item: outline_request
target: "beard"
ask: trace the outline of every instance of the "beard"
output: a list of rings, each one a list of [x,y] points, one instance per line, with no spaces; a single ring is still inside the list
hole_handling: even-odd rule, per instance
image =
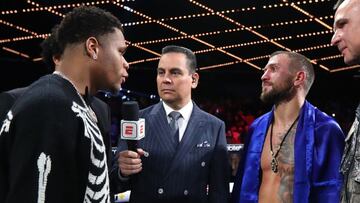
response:
[[[351,58],[345,58],[344,56],[344,63],[348,65],[355,65],[360,64],[360,54],[356,56],[352,56]]]
[[[291,78],[288,78],[284,83],[284,85],[279,87],[280,86],[276,87],[273,86],[273,89],[268,92],[266,92],[262,91],[260,98],[264,103],[269,104],[273,104],[277,105],[283,102],[285,102],[291,100],[295,95],[295,90],[293,85],[291,84],[293,83]]]

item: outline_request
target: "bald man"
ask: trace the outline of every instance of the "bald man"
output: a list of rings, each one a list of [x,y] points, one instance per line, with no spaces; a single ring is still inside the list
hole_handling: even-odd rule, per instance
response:
[[[349,65],[353,65],[360,64],[360,0],[339,0],[335,7],[336,11],[334,19],[334,34],[331,41],[331,44],[337,46],[344,58],[344,62]],[[341,171],[344,176],[344,186],[342,190],[342,194],[341,203],[356,203],[360,202],[360,132],[359,128],[360,114],[360,104],[359,104],[356,111],[356,116],[352,126],[346,138],[346,144],[341,165]]]

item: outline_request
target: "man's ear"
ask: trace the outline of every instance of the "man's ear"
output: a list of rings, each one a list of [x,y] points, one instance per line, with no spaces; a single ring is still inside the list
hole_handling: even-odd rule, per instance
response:
[[[192,77],[192,88],[195,89],[197,87],[199,79],[199,74],[195,72],[196,73],[193,73],[191,77]]]
[[[294,83],[295,86],[300,86],[298,85],[304,84],[307,76],[305,71],[300,71],[296,73],[296,75]]]
[[[86,55],[87,55],[94,60],[97,60],[98,56],[99,46],[99,41],[94,37],[90,37],[86,40],[85,45],[85,49]]]
[[[53,55],[52,58],[53,61],[56,67],[57,66],[61,63],[61,56],[59,55]]]

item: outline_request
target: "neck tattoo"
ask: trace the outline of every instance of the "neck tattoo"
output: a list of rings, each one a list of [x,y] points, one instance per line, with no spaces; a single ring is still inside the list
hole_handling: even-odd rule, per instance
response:
[[[58,71],[54,71],[53,74],[55,74],[66,80],[72,85],[83,104],[86,110],[86,113],[91,120],[95,123],[99,122],[98,121],[96,115],[92,109],[91,109],[90,105],[87,105],[83,97],[79,92],[76,87],[71,80],[64,75],[62,75],[64,74]]]
[[[273,122],[271,123],[270,136],[270,152],[272,157],[271,162],[271,170],[275,173],[279,172],[278,171],[278,163],[277,159],[276,159],[281,149],[282,145],[284,142],[287,136],[295,124],[298,119],[299,119],[299,114],[298,116],[295,120],[291,125],[290,128],[289,128],[281,141],[280,145],[278,146],[278,150],[274,154],[272,142],[273,130]]]

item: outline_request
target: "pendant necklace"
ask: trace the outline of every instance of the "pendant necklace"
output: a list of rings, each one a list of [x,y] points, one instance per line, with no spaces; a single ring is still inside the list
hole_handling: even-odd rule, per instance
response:
[[[278,164],[277,157],[281,149],[282,145],[284,142],[287,136],[295,124],[298,119],[299,119],[299,114],[298,116],[287,131],[282,140],[281,141],[281,142],[276,153],[274,153],[273,148],[272,142],[273,130],[273,122],[271,123],[270,136],[270,151],[272,159],[271,160],[271,170],[275,173],[279,172],[278,171]]]
[[[80,93],[78,91],[76,87],[73,83],[73,82],[60,72],[58,71],[54,71],[53,74],[55,74],[66,80],[72,85],[83,104],[86,110],[86,113],[91,120],[96,123],[98,122],[97,117],[95,113],[91,108],[90,105],[87,105],[84,99]]]

